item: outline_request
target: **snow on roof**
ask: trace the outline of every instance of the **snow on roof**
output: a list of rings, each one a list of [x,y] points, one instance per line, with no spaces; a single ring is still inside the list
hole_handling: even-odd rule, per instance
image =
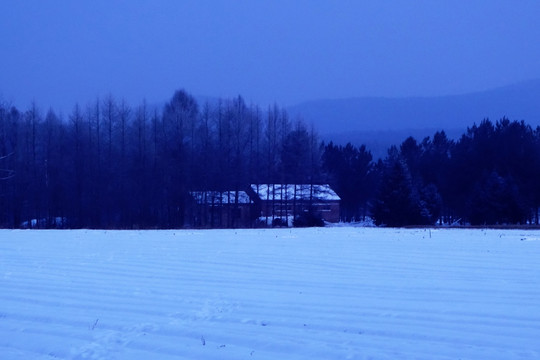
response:
[[[238,193],[238,204],[248,204],[252,203],[252,202],[248,194],[244,191],[226,191],[222,192],[216,191],[194,191],[190,193],[195,199],[198,204],[213,204],[217,205],[222,204],[236,204],[236,193]]]
[[[301,200],[305,201],[309,200],[322,201],[337,201],[341,200],[340,198],[332,189],[328,184],[321,185],[299,184],[252,184],[251,187],[254,192],[258,195],[261,200],[275,200],[279,201],[284,200]]]

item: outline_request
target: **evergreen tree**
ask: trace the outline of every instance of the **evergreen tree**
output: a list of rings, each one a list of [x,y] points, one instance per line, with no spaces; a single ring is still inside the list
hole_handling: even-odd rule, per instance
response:
[[[345,146],[336,146],[331,142],[325,146],[322,158],[322,165],[327,177],[327,181],[341,198],[341,216],[344,221],[351,221],[364,219],[368,211],[368,206],[369,202],[373,197],[375,186],[375,175],[374,166],[371,153],[363,145],[358,148],[349,143]]]
[[[411,175],[406,163],[400,156],[396,148],[392,147],[389,151],[389,155],[385,161],[382,175],[382,179],[372,209],[372,215],[376,225],[396,226],[417,225],[423,225],[429,223],[431,216],[428,209],[414,185]]]
[[[468,217],[471,224],[475,225],[498,224],[521,224],[526,222],[528,214],[524,199],[521,196],[517,185],[511,177],[502,178],[495,170],[476,184],[475,189],[471,197]]]

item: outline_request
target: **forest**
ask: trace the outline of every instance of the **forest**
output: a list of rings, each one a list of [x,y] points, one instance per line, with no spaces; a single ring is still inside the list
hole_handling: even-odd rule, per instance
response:
[[[286,110],[276,105],[263,109],[256,105],[246,103],[241,96],[200,103],[185,90],[178,90],[163,107],[150,106],[143,101],[135,107],[110,95],[83,106],[76,104],[66,116],[50,109],[45,113],[34,103],[23,111],[7,103],[0,103],[0,228],[91,228],[112,229],[135,228],[177,228],[193,226],[190,191],[242,191],[252,184],[330,184],[341,198],[341,220],[348,223],[371,218],[377,226],[537,224],[540,193],[540,128],[534,129],[523,121],[498,120],[494,123],[487,119],[472,125],[458,140],[448,139],[443,130],[423,139],[406,138],[401,144],[391,147],[384,159],[375,159],[364,145],[324,143],[319,139],[315,127],[306,125],[302,119],[291,119]]]

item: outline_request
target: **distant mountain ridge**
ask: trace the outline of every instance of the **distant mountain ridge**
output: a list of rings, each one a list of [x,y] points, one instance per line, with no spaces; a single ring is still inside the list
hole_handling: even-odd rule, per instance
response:
[[[507,116],[510,120],[524,120],[529,124],[536,127],[540,124],[540,79],[529,81],[485,91],[459,95],[432,97],[412,97],[400,98],[364,97],[344,99],[309,101],[287,108],[293,117],[300,116],[310,123],[314,124],[316,129],[323,135],[351,132],[382,131],[395,131],[409,129],[463,129],[486,118],[495,121]]]
[[[444,130],[449,138],[456,138],[465,132],[467,128],[488,118],[494,122],[504,117],[513,120],[522,120],[534,127],[540,126],[540,78],[490,90],[459,95],[431,97],[406,97],[402,98],[364,97],[344,99],[330,99],[306,102],[287,108],[292,118],[301,117],[308,123],[313,123],[323,141],[341,144],[351,143],[358,146],[364,144],[373,154],[375,158],[384,158],[387,150],[391,145],[398,145],[410,135],[420,141],[425,137],[431,136],[437,131]]]

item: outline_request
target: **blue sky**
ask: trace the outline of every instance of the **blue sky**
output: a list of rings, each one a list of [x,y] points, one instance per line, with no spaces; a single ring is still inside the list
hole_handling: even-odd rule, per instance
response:
[[[85,104],[110,93],[135,105],[145,99],[150,103],[168,100],[176,89],[183,88],[196,95],[230,97],[240,94],[248,101],[264,106],[274,102],[285,106],[312,99],[366,96],[434,96],[478,91],[540,77],[540,2],[483,0],[459,1],[423,0],[407,1],[305,1],[299,0],[249,1],[103,0],[85,1],[0,0],[0,99],[24,108],[34,99],[40,107],[69,111],[75,103]]]

